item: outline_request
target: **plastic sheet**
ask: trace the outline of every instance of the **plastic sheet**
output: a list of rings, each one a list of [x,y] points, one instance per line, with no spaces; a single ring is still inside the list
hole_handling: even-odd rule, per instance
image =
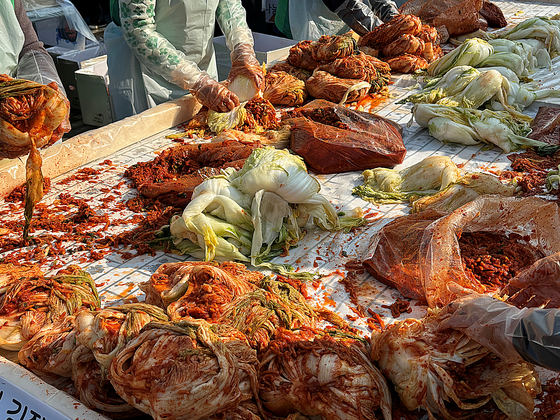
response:
[[[554,107],[539,107],[539,110],[531,126],[532,130],[528,137],[536,140],[555,145],[560,144],[560,108]]]
[[[42,170],[45,177],[55,177],[94,160],[105,157],[127,146],[152,135],[191,119],[200,110],[200,105],[191,95],[159,105],[140,114],[72,138],[64,142],[53,145],[42,152],[43,164]],[[10,160],[0,160],[0,197],[7,195],[16,187],[25,182],[25,162],[22,158]]]
[[[406,296],[426,301],[430,307],[444,306],[457,298],[456,293],[450,290],[448,284],[455,283],[464,288],[481,293],[485,290],[483,286],[465,273],[459,245],[460,235],[464,232],[488,232],[507,235],[518,234],[529,244],[535,247],[548,256],[560,251],[560,218],[557,205],[534,197],[526,198],[503,197],[486,195],[482,196],[439,219],[436,212],[428,211],[398,219],[388,224],[376,234],[363,258],[365,268],[379,280],[396,288]]]
[[[459,35],[472,32],[478,29],[486,29],[487,25],[485,20],[480,17],[478,12],[483,6],[483,0],[408,0],[400,9],[401,14],[412,14],[419,17],[423,23],[436,27],[445,26],[450,35]]]
[[[406,151],[402,139],[402,128],[398,124],[377,115],[364,112],[355,111],[323,100],[316,100],[297,110],[307,118],[295,118],[291,139],[291,148],[294,152],[303,157],[307,165],[317,172],[322,174],[361,170],[382,166],[391,167],[403,161]],[[337,125],[343,124],[344,129],[314,121],[318,115],[332,114],[333,119],[338,119]]]
[[[93,42],[97,44],[98,42],[96,38],[74,5],[68,0],[24,0],[24,7],[28,16],[32,22],[59,16],[63,15],[66,19],[69,28],[81,34]]]
[[[428,210],[420,213],[397,218],[385,226],[371,238],[367,253],[363,265],[371,275],[381,282],[399,290],[404,296],[425,301],[425,295],[420,277],[419,254],[419,249],[425,229],[434,221],[447,214],[432,210]]]
[[[446,287],[450,282],[454,282],[465,288],[482,291],[481,284],[474,284],[464,271],[458,242],[461,232],[477,232],[481,231],[507,235],[518,234],[528,243],[540,250],[546,256],[560,251],[560,218],[557,204],[532,197],[520,199],[511,197],[481,196],[474,201],[463,206],[449,215],[438,220],[428,226],[423,236],[420,248],[420,274],[425,291],[427,303],[430,307],[447,305],[457,296]]]
[[[527,307],[552,308],[560,308],[560,253],[557,253],[541,259],[511,280],[501,294],[505,298],[507,302],[520,308]]]

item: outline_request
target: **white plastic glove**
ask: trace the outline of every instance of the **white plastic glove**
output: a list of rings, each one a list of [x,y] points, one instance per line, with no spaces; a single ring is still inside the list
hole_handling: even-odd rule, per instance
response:
[[[359,35],[362,36],[371,31],[376,27],[384,23],[379,17],[375,16],[374,12],[363,2],[359,0],[346,0],[334,11],[341,20],[345,23],[355,32]],[[396,13],[398,14],[398,11],[395,6]]]
[[[443,309],[442,317],[446,313],[451,316],[441,322],[440,328],[452,328],[461,330],[468,336],[491,350],[499,356],[508,361],[515,361],[521,358],[534,364],[542,366],[553,370],[560,371],[560,309],[523,308],[519,309],[504,302],[485,296],[477,295],[459,299]]]
[[[509,361],[514,361],[522,359],[512,343],[513,333],[524,311],[492,297],[475,294],[459,299],[451,303],[444,308],[442,314],[451,314],[441,322],[440,328],[451,328],[461,330],[472,339],[489,349],[502,358]]]
[[[198,78],[194,85],[190,88],[190,92],[200,103],[217,112],[227,112],[239,105],[239,98],[225,86],[217,82],[204,72]]]
[[[231,56],[232,67],[229,73],[226,85],[230,83],[239,75],[243,75],[254,81],[257,91],[262,91],[264,84],[264,74],[261,66],[257,59],[252,45],[248,43],[241,43],[236,45],[230,56]]]

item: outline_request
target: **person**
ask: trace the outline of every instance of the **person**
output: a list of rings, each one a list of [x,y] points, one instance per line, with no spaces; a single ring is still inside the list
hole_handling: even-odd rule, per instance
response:
[[[19,79],[24,79],[47,85],[53,81],[64,94],[64,89],[59,77],[52,59],[45,49],[43,43],[39,41],[31,22],[26,14],[22,0],[0,0],[0,35],[2,39],[0,43],[0,73]]]
[[[275,17],[275,27],[282,35],[298,41],[305,40],[317,40],[323,35],[338,35],[352,30],[361,36],[399,14],[396,4],[391,0],[371,0],[371,9],[363,0],[279,0]]]
[[[472,293],[451,303],[443,309],[444,313],[451,315],[442,321],[440,328],[452,328],[461,330],[472,339],[485,346],[504,359],[513,361],[523,359],[531,363],[556,371],[560,371],[560,309],[532,307],[518,308],[493,297],[480,295]]]
[[[254,32],[271,35],[274,35],[273,24],[266,21],[266,14],[264,9],[262,0],[242,0],[242,4],[246,12],[247,16],[247,22],[251,30]]]
[[[108,0],[87,1],[77,0],[71,0],[72,4],[75,6],[79,13],[90,26],[107,25],[110,21],[110,1]]]
[[[240,0],[111,0],[111,14],[113,22],[109,24],[105,32],[105,44],[107,48],[109,84],[116,118],[120,119],[140,112],[169,100],[181,97],[190,91],[197,100],[210,109],[220,112],[228,112],[240,103],[238,97],[223,84],[217,82],[217,68],[213,45],[214,25],[217,21],[226,39],[226,45],[231,51],[232,67],[228,80],[241,73],[254,81],[259,90],[264,82],[264,76],[253,49],[253,36],[246,22],[246,15]]]

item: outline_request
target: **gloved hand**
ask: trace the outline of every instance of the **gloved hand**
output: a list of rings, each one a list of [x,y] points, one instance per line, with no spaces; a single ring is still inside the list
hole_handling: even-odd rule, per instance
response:
[[[227,112],[239,105],[239,98],[225,86],[217,82],[205,73],[202,73],[194,84],[190,89],[191,94],[202,104],[217,112]]]
[[[524,311],[492,297],[477,294],[473,294],[454,301],[442,309],[441,315],[444,319],[440,325],[440,329],[451,328],[461,330],[468,336],[489,349],[502,358],[509,361],[517,361],[522,359],[512,343],[513,333]]]
[[[373,30],[376,27],[388,21],[399,14],[398,10],[394,2],[387,0],[377,0],[372,4],[373,10],[368,7],[365,3],[359,0],[347,0],[334,11],[338,17],[350,27],[353,31],[362,36]]]
[[[395,2],[391,0],[372,0],[371,2],[372,12],[380,18],[384,22],[388,22],[392,19],[400,14],[400,13]]]
[[[231,53],[231,57],[232,67],[230,71],[226,82],[226,86],[234,80],[239,75],[244,75],[253,81],[258,91],[262,91],[264,87],[264,75],[263,70],[256,57],[252,45],[245,43],[238,43]]]

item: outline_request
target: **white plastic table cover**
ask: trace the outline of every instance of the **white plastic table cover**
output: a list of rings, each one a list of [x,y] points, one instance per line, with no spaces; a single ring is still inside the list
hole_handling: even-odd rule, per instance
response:
[[[341,315],[355,315],[347,293],[339,282],[346,273],[345,264],[360,259],[372,235],[384,225],[396,217],[408,214],[410,208],[401,204],[376,206],[351,195],[352,188],[361,182],[361,175],[358,171],[340,174],[317,176],[322,186],[321,192],[341,211],[348,211],[358,206],[375,215],[373,223],[353,233],[330,233],[312,227],[296,248],[291,248],[288,256],[276,258],[273,262],[291,264],[299,269],[323,274],[319,287],[307,286],[314,301]],[[407,167],[431,155],[447,155],[457,164],[463,164],[465,170],[504,170],[508,165],[507,157],[497,148],[443,144],[430,136],[426,130],[413,123],[410,127],[406,126],[411,118],[411,104],[396,104],[399,100],[417,91],[417,82],[410,74],[392,78],[394,82],[389,89],[393,97],[377,106],[373,112],[404,125],[403,137],[407,152],[404,162],[396,168]],[[107,255],[104,259],[91,263],[79,264],[93,277],[99,290],[103,306],[142,301],[144,297],[137,284],[147,281],[160,264],[188,260],[188,256],[180,256],[158,252],[155,256],[143,255],[127,260],[115,253]],[[88,199],[92,205],[99,203],[108,193],[103,191],[116,185],[124,179],[122,174],[126,168],[138,162],[152,160],[157,152],[174,145],[166,136],[183,131],[177,128],[172,128],[142,139],[108,157],[81,166],[102,169],[101,162],[108,158],[120,170],[106,171],[98,176],[95,184],[77,181],[62,185],[56,184],[76,171],[71,171],[52,180],[52,189],[43,199],[44,203],[52,202],[62,191],[78,198]],[[399,297],[403,298],[398,291],[379,282],[363,270],[357,273],[355,281],[358,301],[361,305],[378,313],[386,324],[394,323],[389,306]],[[551,16],[560,12],[560,0],[559,3],[500,1],[495,2],[503,11],[507,19],[513,23],[535,16]],[[553,69],[540,71],[532,77],[544,86],[558,88],[560,57],[553,61]],[[412,302],[410,314],[404,313],[397,319],[403,319],[408,316],[417,318],[426,314],[427,306]],[[122,201],[126,201],[137,193],[125,184],[120,188]],[[350,323],[367,335],[371,333],[363,318]],[[111,212],[110,217],[119,219],[132,217],[133,213],[127,210]],[[535,116],[539,103],[524,111],[531,116]],[[61,261],[64,265],[74,263],[74,256],[69,255]],[[552,372],[539,369],[542,378],[552,377]],[[8,204],[0,200],[0,211]],[[14,213],[12,217],[24,218],[21,213]],[[43,269],[49,271],[48,263]]]

